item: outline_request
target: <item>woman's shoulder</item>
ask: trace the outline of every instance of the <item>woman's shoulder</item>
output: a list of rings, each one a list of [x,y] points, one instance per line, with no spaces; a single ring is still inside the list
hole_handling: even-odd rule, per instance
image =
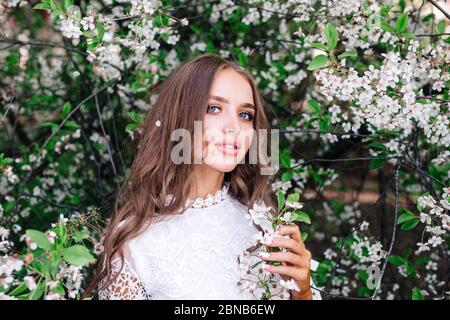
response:
[[[138,235],[128,241],[128,244],[133,254],[144,252],[147,254],[157,254],[168,250],[172,247],[175,247],[177,242],[183,241],[182,240],[183,229],[186,229],[185,217],[178,214],[163,217],[155,218],[147,225],[143,229]]]
[[[154,218],[151,221],[139,234],[129,241],[130,247],[149,252],[168,250],[172,247],[174,248],[185,242],[190,235],[197,234],[210,235],[208,229],[213,229],[219,224],[237,225],[246,222],[245,216],[248,211],[247,207],[234,198],[230,198],[226,203],[205,209],[187,209],[185,212]]]

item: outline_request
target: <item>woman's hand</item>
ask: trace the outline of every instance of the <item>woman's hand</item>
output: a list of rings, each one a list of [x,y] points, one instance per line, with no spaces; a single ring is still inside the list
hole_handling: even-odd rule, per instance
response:
[[[274,266],[270,265],[266,265],[265,270],[279,273],[284,280],[292,277],[300,289],[300,292],[291,289],[291,299],[296,300],[312,300],[312,292],[310,284],[311,253],[304,246],[298,226],[294,224],[295,225],[280,226],[275,233],[281,236],[285,235],[289,235],[289,238],[274,237],[272,242],[265,246],[272,247],[282,247],[289,250],[286,252],[271,252],[268,257],[260,257],[266,261],[275,261],[287,263],[286,265]]]

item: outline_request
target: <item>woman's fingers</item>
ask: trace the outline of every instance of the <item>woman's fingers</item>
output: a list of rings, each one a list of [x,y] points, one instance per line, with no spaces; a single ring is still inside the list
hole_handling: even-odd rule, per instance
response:
[[[292,225],[283,225],[279,227],[275,233],[276,233],[283,236],[284,235],[289,235],[291,239],[295,240],[295,241],[299,242],[300,246],[304,248],[305,248],[304,244],[301,238],[301,234],[299,228],[296,224]]]
[[[281,275],[285,275],[293,278],[299,282],[309,281],[308,280],[310,275],[309,274],[309,269],[303,268],[297,268],[293,266],[281,266],[265,265],[263,268],[268,271],[273,272],[279,273]]]
[[[301,268],[305,268],[309,269],[310,267],[310,260],[303,256],[300,256],[291,252],[273,252],[269,253],[263,252],[265,253],[261,253],[261,258],[266,261],[274,261],[285,262],[290,264]]]
[[[274,237],[271,243],[266,243],[265,245],[269,247],[280,247],[285,248],[298,255],[303,256],[309,259],[311,259],[311,253],[306,249],[304,245],[300,245],[298,241],[294,240],[295,239],[288,238]]]
[[[301,255],[302,252],[301,248],[298,244],[298,242],[293,239],[288,238],[274,237],[271,243],[266,243],[265,245],[269,247],[280,247],[288,249],[293,252],[299,255]]]

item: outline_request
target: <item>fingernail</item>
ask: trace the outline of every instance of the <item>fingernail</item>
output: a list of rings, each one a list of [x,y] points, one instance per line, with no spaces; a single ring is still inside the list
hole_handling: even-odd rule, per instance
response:
[[[270,253],[266,252],[261,252],[260,251],[259,256],[263,258],[268,258],[270,255]]]
[[[271,270],[271,266],[267,264],[266,264],[262,266],[262,270],[263,269],[268,271]]]

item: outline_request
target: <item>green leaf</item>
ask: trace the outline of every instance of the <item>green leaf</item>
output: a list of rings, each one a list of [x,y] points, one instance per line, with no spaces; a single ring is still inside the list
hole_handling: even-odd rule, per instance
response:
[[[357,50],[352,50],[350,51],[346,51],[342,53],[337,57],[340,59],[342,59],[348,57],[357,57],[358,55],[356,51]]]
[[[70,128],[74,128],[75,129],[80,128],[80,127],[77,123],[72,120],[70,120],[66,122],[65,125],[66,126]]]
[[[359,270],[358,268],[357,273],[359,277],[363,282],[367,282],[367,281],[369,277],[368,273],[367,272],[367,271],[360,269]]]
[[[405,269],[408,276],[413,276],[413,275],[415,276],[416,274],[415,269],[413,265],[411,263],[407,262],[406,267],[406,269]]]
[[[401,224],[412,220],[419,219],[418,217],[411,212],[406,212],[398,217],[397,224]]]
[[[312,43],[308,42],[309,45],[320,50],[327,51],[328,51],[327,45],[326,47],[324,44],[318,42],[314,42]]]
[[[320,105],[316,100],[312,99],[308,101],[308,104],[315,113],[319,116],[321,115],[321,109]]]
[[[65,225],[61,220],[58,225],[58,241],[62,244],[64,244],[66,239],[67,233],[67,229]]]
[[[63,286],[60,281],[59,283],[58,281],[58,284],[56,286],[52,291],[62,296],[66,295],[65,294],[65,291]]]
[[[287,201],[292,202],[298,202],[299,200],[299,193],[292,193],[288,195],[287,200]]]
[[[137,128],[138,125],[134,123],[131,123],[127,125],[125,129],[125,131],[129,132],[132,131]]]
[[[243,52],[241,51],[238,55],[239,63],[241,67],[246,67],[248,64],[248,59],[247,55]]]
[[[416,287],[414,287],[412,291],[412,300],[424,300],[424,297],[420,290]]]
[[[36,4],[33,8],[33,9],[40,10],[50,10],[51,8],[49,4],[47,3],[40,3]]]
[[[327,65],[328,61],[327,57],[324,55],[321,54],[314,57],[309,65],[308,64],[307,70],[311,71],[316,70],[323,67]]]
[[[405,248],[403,251],[403,256],[406,260],[408,257],[411,253],[411,248]]]
[[[400,266],[405,264],[406,262],[406,261],[403,257],[395,255],[391,255],[388,260],[390,263],[396,266]]]
[[[56,253],[58,252],[54,252],[50,261],[50,273],[53,278],[57,276],[55,275],[58,273],[61,260],[61,255]]]
[[[402,224],[400,229],[403,231],[407,231],[412,229],[417,226],[418,223],[420,219],[417,216],[415,220],[408,221]]]
[[[72,5],[73,5],[73,1],[71,0],[62,0],[61,2],[61,6],[63,11],[67,11],[68,8]]]
[[[162,39],[166,42],[167,42],[169,38],[169,34],[166,32],[165,32],[161,34]]]
[[[333,25],[329,23],[328,22],[325,28],[325,33],[327,40],[327,48],[330,52],[336,47],[338,40],[338,34],[334,25]]]
[[[330,121],[331,123],[331,117],[328,115],[319,120],[319,127],[321,132],[325,132],[329,131]]]
[[[63,109],[61,116],[62,119],[66,118],[66,117],[70,112],[72,108],[71,104],[69,103],[71,102],[68,102],[64,104]]]
[[[30,229],[26,231],[26,235],[41,248],[46,250],[50,249],[51,245],[46,234],[38,230],[37,230]]]
[[[319,119],[320,118],[315,116],[313,117],[312,117],[305,123],[304,128],[309,128],[312,124],[313,123]]]
[[[65,261],[71,264],[78,266],[84,266],[94,261],[94,257],[91,254],[87,248],[81,245],[74,245],[63,250],[63,257]]]
[[[29,298],[31,300],[36,300],[40,299],[43,294],[44,294],[45,288],[45,282],[43,281],[42,280],[32,292]]]
[[[283,173],[281,177],[281,181],[284,182],[290,181],[293,177],[293,176],[292,172],[286,172],[284,173]]]
[[[380,20],[379,23],[379,27],[385,31],[392,33],[395,33],[396,31],[397,30],[393,27],[387,22],[383,20]]]
[[[58,3],[54,0],[50,0],[50,6],[52,13],[52,15],[57,16],[64,14],[63,10],[62,9]]]
[[[135,112],[129,112],[127,113],[129,117],[133,122],[137,124],[141,124],[142,120],[142,119],[141,115]]]
[[[286,168],[290,168],[291,166],[291,158],[288,152],[287,151],[283,151],[280,155],[280,161],[281,167]]]
[[[295,217],[293,221],[303,222],[309,224],[311,224],[311,221],[309,216],[308,213],[305,212],[300,210],[297,210],[293,212]]]
[[[5,167],[13,162],[13,159],[8,157],[4,158],[4,154],[2,154],[4,153],[0,154],[0,168],[4,168]]]
[[[283,193],[279,190],[277,190],[277,194],[278,210],[280,211],[284,208],[285,202],[285,197]]]
[[[89,235],[87,231],[85,230],[81,230],[79,231],[75,231],[72,235],[73,239],[77,242],[79,242],[81,241],[89,238]]]
[[[417,263],[415,264],[425,264],[429,262],[430,260],[431,262],[431,258],[427,257],[420,257],[418,258],[417,258],[415,262]]]
[[[376,149],[380,150],[385,151],[387,150],[386,146],[383,143],[375,142],[367,146],[370,148]]]
[[[439,33],[444,33],[445,31],[445,22],[446,21],[442,20],[437,24],[437,29]]]
[[[371,170],[383,167],[385,162],[385,160],[383,159],[374,159],[369,162],[369,169]]]
[[[306,241],[306,240],[308,237],[309,233],[307,232],[301,232],[301,235],[302,241]]]
[[[98,29],[98,33],[97,37],[99,42],[103,39],[104,33],[105,31],[103,23],[97,23],[96,26],[97,31]]]
[[[408,23],[408,14],[406,13],[402,13],[398,18],[396,22],[396,24],[397,32],[401,33],[405,31],[407,27]]]
[[[12,296],[16,296],[26,291],[27,291],[28,288],[26,284],[25,283],[21,283],[20,285],[15,288],[15,289],[8,293],[8,295]]]

